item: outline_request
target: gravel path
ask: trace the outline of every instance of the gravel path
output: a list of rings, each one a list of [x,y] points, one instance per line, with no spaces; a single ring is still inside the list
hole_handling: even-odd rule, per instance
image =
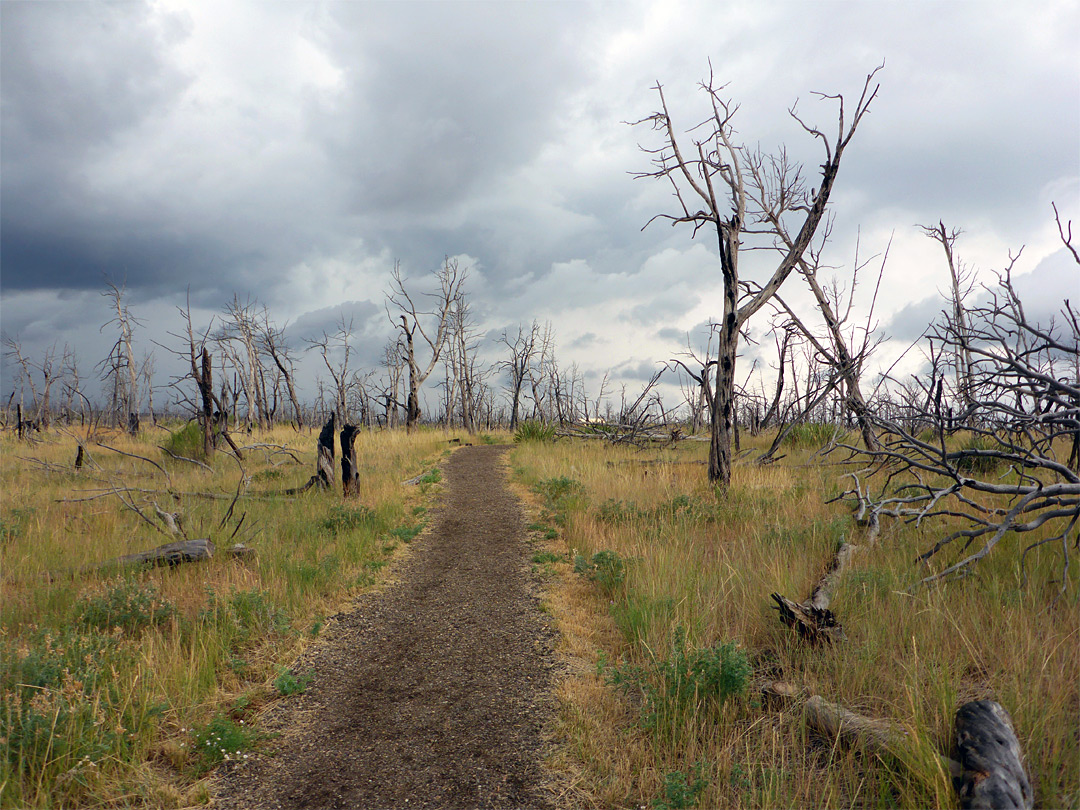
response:
[[[280,701],[263,719],[263,725],[280,734],[265,752],[219,778],[215,808],[550,807],[543,783],[541,728],[549,715],[553,634],[533,592],[521,504],[505,485],[504,447],[462,447],[441,464],[445,485],[430,532],[414,541],[391,586],[336,617],[322,639],[305,656],[300,668],[313,668],[317,676],[304,696]]]

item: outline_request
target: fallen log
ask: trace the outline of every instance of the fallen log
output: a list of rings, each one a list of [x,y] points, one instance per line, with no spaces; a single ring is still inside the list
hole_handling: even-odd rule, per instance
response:
[[[826,571],[814,587],[809,598],[803,602],[797,603],[777,593],[771,594],[783,623],[795,629],[801,637],[813,643],[822,640],[830,642],[844,640],[846,636],[840,623],[829,608],[832,596],[838,584],[843,571],[849,565],[857,547],[842,540],[837,552]]]
[[[148,564],[154,566],[173,566],[184,563],[204,561],[212,557],[216,549],[214,544],[206,538],[191,540],[186,540],[169,543],[143,552],[121,556],[94,566],[94,569],[135,564]]]
[[[992,808],[1021,808],[1028,810],[1033,807],[1034,795],[1022,762],[1023,756],[1010,716],[1000,704],[986,699],[963,704],[956,713],[955,730],[957,754],[961,771],[958,792],[962,808],[981,810]]]

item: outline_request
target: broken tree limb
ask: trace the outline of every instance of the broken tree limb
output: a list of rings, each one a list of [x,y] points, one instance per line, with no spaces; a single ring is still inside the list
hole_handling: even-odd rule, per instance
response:
[[[991,808],[1032,808],[1034,799],[1033,791],[1023,765],[1022,751],[1009,714],[1000,704],[986,699],[963,704],[957,712],[955,720],[956,747],[961,769],[958,791],[962,808],[986,809]]]
[[[860,715],[828,701],[819,695],[812,695],[804,704],[804,718],[812,730],[829,740],[837,740],[847,745],[858,745],[871,754],[902,756],[905,750],[910,748],[910,741],[907,733],[897,724],[890,721],[870,718]],[[961,764],[945,756],[940,756],[941,766],[956,780],[962,770]]]
[[[811,642],[822,640],[831,642],[846,639],[843,628],[828,606],[844,570],[849,564],[858,547],[841,540],[840,546],[825,573],[814,587],[809,598],[801,603],[796,603],[777,593],[771,594],[772,599],[776,602],[781,621],[796,630],[801,637]]]

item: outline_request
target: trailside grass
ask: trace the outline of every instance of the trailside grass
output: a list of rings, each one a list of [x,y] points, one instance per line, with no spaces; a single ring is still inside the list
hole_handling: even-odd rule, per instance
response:
[[[1080,693],[1080,619],[1076,560],[1062,596],[1060,543],[1045,545],[1028,554],[1025,580],[1020,553],[1036,536],[1008,537],[963,580],[918,586],[918,580],[958,559],[959,547],[918,566],[914,559],[947,532],[941,523],[886,524],[876,547],[868,548],[848,506],[826,502],[848,487],[843,466],[792,444],[778,464],[754,465],[752,452],[736,465],[730,490],[720,494],[707,483],[704,442],[638,450],[599,442],[561,441],[521,445],[512,455],[516,481],[532,494],[537,542],[546,542],[547,608],[556,618],[569,675],[558,685],[559,712],[550,764],[563,775],[566,805],[626,807],[955,807],[959,802],[938,754],[950,754],[954,711],[967,699],[990,698],[1002,703],[1014,719],[1039,807],[1080,807]],[[752,679],[784,680],[860,714],[895,722],[910,744],[896,755],[877,756],[821,738],[806,727],[799,703],[766,704]],[[779,622],[769,594],[804,600],[844,539],[863,546],[841,578],[831,606],[848,635],[842,644],[809,646]],[[744,448],[765,449],[768,437],[744,438]]]
[[[99,430],[81,471],[73,469],[80,429],[47,432],[23,442],[5,433],[0,442],[0,807],[139,806],[174,807],[206,802],[209,794],[202,778],[220,763],[245,756],[260,740],[256,714],[266,701],[306,683],[306,674],[287,671],[302,645],[319,634],[328,616],[369,585],[397,548],[420,532],[433,483],[404,487],[402,482],[435,469],[449,438],[443,431],[363,431],[356,440],[361,496],[345,501],[339,488],[283,495],[306,482],[315,468],[315,431],[280,427],[268,432],[234,437],[245,455],[241,464],[221,450],[202,465],[169,458],[158,445],[185,448],[184,436],[154,427],[135,437]],[[212,560],[163,568],[136,566],[95,569],[102,562],[174,540],[152,528],[155,508],[179,513],[188,538],[210,538],[218,550]],[[253,558],[234,559],[226,551],[238,541],[255,550]],[[125,500],[150,518],[141,518]]]

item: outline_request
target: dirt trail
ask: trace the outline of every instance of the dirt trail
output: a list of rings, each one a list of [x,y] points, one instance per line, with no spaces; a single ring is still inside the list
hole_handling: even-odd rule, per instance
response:
[[[541,765],[541,728],[548,714],[553,635],[532,592],[521,504],[506,487],[502,447],[462,447],[441,465],[446,486],[433,515],[433,530],[415,542],[391,586],[338,616],[301,664],[317,674],[305,695],[279,702],[262,723],[280,734],[267,751],[221,777],[215,808],[549,807]]]

